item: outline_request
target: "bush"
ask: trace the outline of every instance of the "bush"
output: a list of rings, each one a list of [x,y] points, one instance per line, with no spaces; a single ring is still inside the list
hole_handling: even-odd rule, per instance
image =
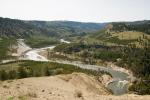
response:
[[[150,86],[149,82],[145,82],[141,81],[141,82],[135,84],[129,87],[129,90],[132,91],[136,92],[137,94],[142,95],[150,94]]]
[[[0,73],[0,79],[3,81],[8,79],[9,78],[8,74],[5,70],[1,70]]]
[[[27,73],[26,69],[23,67],[19,67],[18,70],[18,77],[21,78],[26,78],[28,76]]]
[[[9,79],[13,79],[17,78],[17,72],[14,70],[10,70],[12,71],[9,71],[8,75],[9,73]]]

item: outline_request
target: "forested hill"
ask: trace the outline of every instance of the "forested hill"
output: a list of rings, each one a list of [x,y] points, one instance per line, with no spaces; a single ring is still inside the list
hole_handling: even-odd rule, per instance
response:
[[[94,41],[101,43],[106,43],[110,45],[123,45],[134,44],[138,47],[143,47],[144,45],[148,45],[148,43],[150,40],[150,20],[145,20],[143,21],[127,22],[112,22],[107,24],[105,28],[96,32],[91,33],[86,36],[84,40],[89,42],[92,43],[96,42]]]
[[[61,38],[69,36],[74,36],[78,35],[81,36],[86,34],[87,33],[91,33],[91,32],[100,30],[104,28],[109,24],[113,25],[112,26],[111,31],[119,32],[128,31],[136,31],[143,32],[147,34],[150,34],[150,21],[146,20],[145,21],[127,22],[122,22],[104,23],[85,23],[81,22],[65,21],[26,21],[13,19],[5,18],[0,17],[0,37],[11,37],[22,38],[34,36],[46,36]]]
[[[56,27],[56,28],[60,27],[64,27],[71,28],[77,30],[75,29],[85,31],[90,31],[97,30],[101,28],[105,28],[103,27],[107,24],[103,23],[85,23],[81,22],[67,21],[50,21],[43,23],[45,22],[35,21],[30,22],[33,23],[35,25],[40,25],[38,26],[43,25],[51,28],[52,27]]]
[[[66,21],[29,21],[31,22],[27,22],[35,26],[46,30],[50,32],[57,33],[54,35],[62,37],[67,36],[82,35],[83,35],[88,32],[96,31],[105,27],[107,25],[104,23],[84,23],[80,22]]]
[[[1,18],[0,16],[0,37],[11,37],[22,38],[29,37],[34,35],[38,35],[54,37],[60,37],[60,38],[68,36],[76,35],[80,35],[86,33],[84,32],[89,32],[98,30],[105,27],[106,24],[90,23],[73,22],[71,21],[25,21],[13,19],[5,18]]]
[[[126,31],[136,31],[143,32],[147,34],[150,34],[150,20],[145,20],[143,21],[128,22],[114,22],[112,23],[113,27],[112,30],[115,31],[121,31],[119,32]]]
[[[10,37],[21,38],[28,37],[35,34],[46,34],[46,33],[34,26],[30,24],[26,23],[23,21],[14,19],[4,18],[0,18],[0,37]]]

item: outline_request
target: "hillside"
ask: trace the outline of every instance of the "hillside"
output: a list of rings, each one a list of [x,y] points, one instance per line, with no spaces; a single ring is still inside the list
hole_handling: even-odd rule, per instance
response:
[[[129,90],[141,95],[148,94],[150,94],[150,87],[149,83],[150,79],[150,66],[149,68],[150,62],[150,35],[144,31],[138,29],[133,29],[129,30],[125,29],[120,31],[119,27],[123,24],[118,23],[117,22],[118,26],[113,25],[115,24],[109,23],[105,28],[100,30],[96,32],[90,33],[85,36],[78,38],[77,38],[73,41],[77,41],[77,43],[66,44],[58,45],[54,50],[54,52],[61,52],[59,53],[54,53],[53,57],[57,58],[58,59],[70,59],[82,61],[82,62],[92,64],[102,65],[106,66],[107,62],[112,62],[117,65],[132,71],[134,75],[134,76],[138,78],[129,89]],[[146,23],[149,21],[140,21],[138,22],[132,22],[134,26],[143,25],[150,25]],[[143,30],[149,30],[149,27],[145,27],[145,29]],[[61,56],[59,55],[62,54]]]
[[[79,22],[65,21],[26,21],[13,19],[5,18],[1,18],[0,16],[0,37],[9,37],[22,38],[31,37],[37,35],[54,37],[58,37],[58,38],[67,36],[72,35],[76,35],[83,34],[85,32],[89,32],[98,30],[104,27],[105,25],[106,24],[96,23],[83,23]]]
[[[0,38],[0,63],[2,59],[3,60],[10,58],[8,59],[13,58],[14,58],[12,55],[12,53],[16,52],[16,46],[13,45],[17,45],[17,43],[15,39],[11,38],[10,39],[6,38]]]
[[[55,100],[138,100],[149,100],[149,96],[144,96],[130,95],[114,96],[109,94],[111,93],[107,91],[101,83],[94,79],[95,78],[82,73],[74,73],[72,74],[64,75],[60,75],[48,77],[30,78],[21,79],[17,80],[12,80],[1,82],[0,90],[0,99],[15,100],[48,100],[46,99]]]
[[[36,27],[30,24],[28,24],[23,21],[14,19],[4,18],[0,18],[0,37],[8,37],[21,38],[25,38],[35,35],[47,35],[47,33],[45,32],[42,31],[44,30],[39,29]]]
[[[96,95],[100,94],[103,95],[107,95],[111,94],[103,87],[104,86],[92,77],[82,73],[72,73],[74,74],[64,75],[60,75],[48,77],[33,78],[21,79],[8,82],[10,81],[7,81],[3,82],[0,88],[1,89],[0,94],[0,98],[10,98],[8,97],[17,98],[26,98],[25,100],[34,98],[37,99],[42,99],[42,100],[47,98],[50,99],[69,99],[71,100],[77,98],[75,99],[80,99],[84,97],[85,96],[92,95]],[[9,91],[11,92],[8,92]]]
[[[27,22],[39,28],[45,29],[46,30],[52,33],[56,33],[53,35],[56,36],[64,38],[66,36],[70,36],[83,35],[87,33],[85,32],[90,32],[98,30],[104,28],[106,24],[104,23],[84,23],[80,22],[66,21],[29,21],[31,22]]]
[[[94,43],[96,42],[102,44],[111,45],[115,46],[113,45],[126,45],[133,44],[138,47],[142,47],[146,45],[148,45],[148,43],[150,40],[150,36],[149,32],[150,28],[150,21],[139,21],[135,22],[115,22],[107,24],[106,27],[96,32],[91,33],[87,35],[83,38],[81,39],[84,40],[86,42],[90,43]]]
[[[11,58],[12,49],[9,47],[13,46],[17,46],[18,45],[10,40],[12,40],[16,42],[16,39],[20,38],[25,39],[25,42],[33,48],[44,47],[44,46],[58,44],[60,38],[66,38],[72,36],[80,36],[86,34],[86,32],[89,32],[98,30],[104,27],[105,25],[106,24],[90,23],[86,23],[67,21],[28,21],[13,19],[8,18],[4,18],[0,17],[0,48],[1,46],[0,55],[0,61],[3,57],[3,59]]]
[[[150,21],[148,20],[143,20],[145,21],[141,21],[129,22],[120,22],[116,23],[118,22],[114,22],[112,23],[113,27],[112,30],[115,31],[121,31],[119,32],[126,31],[136,31],[143,32],[147,34],[150,34]]]

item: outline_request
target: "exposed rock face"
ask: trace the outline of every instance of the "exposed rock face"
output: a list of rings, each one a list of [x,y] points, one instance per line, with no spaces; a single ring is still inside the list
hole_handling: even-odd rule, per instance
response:
[[[94,77],[86,75],[87,74],[79,73],[74,73],[69,75],[57,76],[71,84],[78,89],[84,94],[89,95],[89,93],[92,94],[90,93],[94,94],[107,95],[108,95],[111,93],[109,92],[108,91],[104,86],[104,85],[94,78]]]
[[[98,80],[104,85],[105,85],[106,88],[108,84],[108,83],[114,80],[113,79],[110,75],[109,75],[105,74],[98,78]]]
[[[5,100],[12,98],[15,100],[22,98],[25,100],[148,100],[150,96],[144,96],[130,95],[116,96],[110,95],[110,93],[105,89],[103,85],[92,77],[82,73],[72,73],[74,74],[64,75],[60,75],[48,77],[29,78],[16,80],[12,80],[1,82],[0,83],[0,99]]]

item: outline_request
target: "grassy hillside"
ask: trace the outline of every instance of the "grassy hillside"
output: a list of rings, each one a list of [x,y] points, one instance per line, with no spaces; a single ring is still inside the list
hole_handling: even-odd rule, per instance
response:
[[[92,33],[91,33],[87,35],[83,38],[81,38],[82,41],[86,43],[98,43],[108,45],[126,45],[133,44],[138,47],[142,47],[146,45],[148,45],[148,41],[150,41],[150,35],[144,32],[144,31],[142,32],[138,30],[134,29],[129,31],[129,30],[126,29],[122,30],[118,30],[121,28],[117,28],[122,26],[120,25],[123,25],[118,23],[116,27],[116,24],[112,24],[106,25],[108,26],[103,29],[99,31]],[[147,27],[146,30],[149,30],[149,27]]]
[[[16,40],[12,38],[11,39],[5,38],[0,38],[0,61],[6,59],[12,58],[11,54],[13,51],[13,45],[17,44],[16,43]]]
[[[51,45],[55,45],[59,43],[60,43],[59,39],[52,37],[41,37],[37,36],[33,36],[31,37],[26,39],[25,42],[26,44],[33,48],[37,48],[44,47]]]
[[[17,62],[13,62],[5,64],[1,64],[0,67],[0,80],[16,79],[20,78],[33,77],[48,76],[62,74],[70,74],[74,72],[80,72],[85,73],[90,75],[99,76],[100,76],[106,72],[100,71],[102,72],[93,71],[79,68],[75,66],[66,64],[62,64],[51,62],[43,62],[27,61],[15,61]]]

